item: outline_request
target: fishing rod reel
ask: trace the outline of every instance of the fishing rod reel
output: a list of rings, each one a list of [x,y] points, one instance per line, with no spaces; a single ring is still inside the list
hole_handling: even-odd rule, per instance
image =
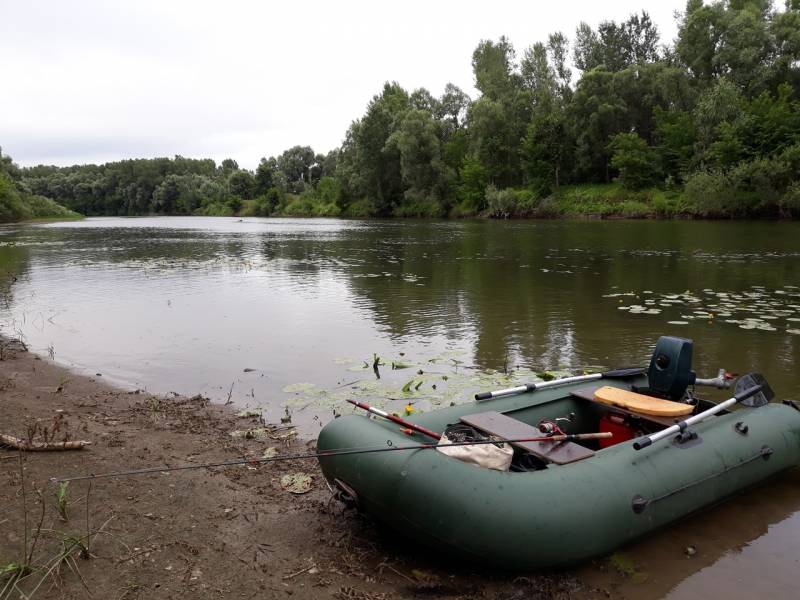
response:
[[[537,427],[539,431],[548,436],[557,435],[564,435],[567,433],[562,430],[559,423],[563,423],[565,427],[569,424],[574,423],[576,415],[573,411],[564,417],[558,417],[552,420],[543,419],[538,423]]]

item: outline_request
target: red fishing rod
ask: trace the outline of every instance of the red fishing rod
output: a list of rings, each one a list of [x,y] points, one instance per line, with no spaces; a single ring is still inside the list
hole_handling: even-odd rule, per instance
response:
[[[441,439],[442,434],[413,423],[362,402],[350,399],[347,399],[348,402],[373,414],[389,420],[406,428],[423,434],[437,440]]]

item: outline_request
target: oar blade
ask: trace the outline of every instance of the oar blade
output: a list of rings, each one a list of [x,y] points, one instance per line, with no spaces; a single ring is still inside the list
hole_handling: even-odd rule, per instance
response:
[[[644,367],[631,367],[629,368],[625,368],[613,370],[602,373],[602,378],[609,379],[620,379],[638,376],[644,374],[646,370]]]
[[[736,383],[735,390],[735,396],[747,390],[756,386],[760,386],[761,390],[755,394],[741,401],[742,405],[753,408],[763,406],[769,403],[775,396],[773,391],[764,377],[758,373],[749,373],[739,378]]]

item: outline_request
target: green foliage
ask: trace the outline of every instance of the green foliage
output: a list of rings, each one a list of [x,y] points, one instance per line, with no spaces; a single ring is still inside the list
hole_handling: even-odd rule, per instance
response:
[[[472,54],[472,69],[479,96],[474,100],[450,83],[439,98],[423,87],[410,93],[396,82],[387,82],[347,130],[342,145],[323,155],[306,146],[293,146],[276,157],[263,157],[254,171],[241,168],[235,160],[196,160],[183,157],[127,160],[101,165],[20,168],[0,153],[0,219],[24,219],[32,212],[58,211],[57,205],[44,206],[46,197],[88,215],[194,214],[270,216],[421,217],[490,215],[496,217],[594,215],[598,216],[797,217],[797,182],[800,163],[800,11],[797,0],[774,4],[763,0],[690,0],[678,18],[678,34],[673,44],[659,45],[659,30],[644,10],[621,21],[603,21],[595,28],[580,22],[571,41],[561,31],[531,42],[519,56],[508,38],[480,41]],[[575,84],[570,69],[570,46],[579,75]]]
[[[31,194],[21,189],[9,176],[8,170],[0,174],[0,223],[14,222],[26,220],[57,218],[75,219],[81,216],[69,210],[48,198]]]
[[[61,482],[58,487],[55,493],[56,499],[56,505],[60,516],[63,521],[68,521],[68,494],[67,489],[70,482]]]
[[[281,216],[308,217],[338,217],[342,210],[335,203],[322,201],[318,198],[311,195],[295,195],[289,194],[286,198],[286,205],[280,209]]]
[[[240,214],[243,216],[268,217],[274,214],[283,199],[284,195],[281,191],[276,188],[271,188],[265,193],[260,195],[252,200],[246,200],[243,202]]]
[[[619,133],[614,136],[608,146],[612,153],[611,164],[613,168],[619,171],[619,180],[626,189],[641,189],[651,184],[654,178],[654,152],[641,137],[634,133]]]
[[[321,178],[317,186],[317,192],[321,201],[326,204],[333,204],[337,206],[340,206],[342,198],[342,188],[341,183],[335,178],[330,176],[326,176]]]
[[[539,203],[535,194],[529,190],[525,189],[518,190],[510,189],[499,190],[490,185],[486,191],[487,206],[486,215],[495,218],[513,218],[526,217],[534,215]]]
[[[485,208],[485,191],[489,181],[489,175],[488,171],[475,156],[470,156],[465,160],[460,173],[460,184],[458,188],[458,197],[460,201],[462,211],[467,214],[475,214]]]

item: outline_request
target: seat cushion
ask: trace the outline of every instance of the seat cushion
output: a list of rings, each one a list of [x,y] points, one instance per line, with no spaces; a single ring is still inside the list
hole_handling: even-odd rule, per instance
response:
[[[593,398],[596,402],[629,410],[637,413],[662,417],[676,417],[688,415],[693,411],[694,407],[688,404],[656,398],[610,386],[602,386],[595,391]]]

